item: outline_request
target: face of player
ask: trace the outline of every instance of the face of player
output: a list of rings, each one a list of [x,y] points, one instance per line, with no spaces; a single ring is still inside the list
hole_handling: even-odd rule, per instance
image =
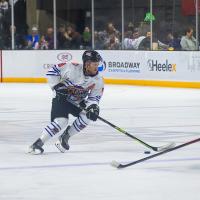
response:
[[[85,71],[87,75],[89,75],[93,76],[97,74],[98,70],[99,62],[95,62],[87,61],[85,64]]]

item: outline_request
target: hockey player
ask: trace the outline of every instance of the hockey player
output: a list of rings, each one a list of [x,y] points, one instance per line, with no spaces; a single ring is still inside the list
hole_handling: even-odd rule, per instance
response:
[[[92,50],[88,50],[83,53],[82,58],[83,64],[79,64],[69,63],[59,64],[54,66],[47,72],[48,82],[54,94],[54,97],[52,101],[51,116],[51,121],[44,129],[39,139],[36,140],[29,148],[29,153],[36,154],[42,154],[44,150],[43,146],[45,142],[57,134],[62,133],[58,138],[55,144],[58,149],[63,153],[67,150],[69,150],[69,146],[68,141],[71,136],[78,133],[82,130],[89,124],[91,120],[96,121],[99,114],[99,107],[98,105],[102,95],[104,86],[103,79],[98,73],[98,67],[102,59],[99,53]],[[69,114],[71,114],[76,117],[77,117],[70,127],[68,123]],[[78,105],[85,108],[84,111],[75,105]]]

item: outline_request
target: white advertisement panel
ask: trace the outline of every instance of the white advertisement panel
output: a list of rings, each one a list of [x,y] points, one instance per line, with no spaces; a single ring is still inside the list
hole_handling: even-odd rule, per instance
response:
[[[148,80],[158,80],[181,81],[200,81],[200,52],[177,52],[165,51],[161,52],[153,51],[141,51],[137,52],[133,51],[110,51],[108,52],[104,51],[103,53],[106,64],[105,77],[121,79]]]
[[[142,80],[156,80],[179,81],[187,81],[200,82],[200,52],[189,52],[159,51],[98,51],[102,56],[105,61],[105,65],[99,68],[102,72],[105,78],[112,79],[119,79]],[[45,77],[45,73],[48,68],[55,64],[66,62],[82,62],[81,57],[84,51],[70,50],[61,51],[55,50],[48,51],[42,50],[36,50],[34,51],[31,50],[27,51],[2,51],[2,72],[4,78],[9,77],[27,77],[38,78]]]
[[[34,78],[45,77],[45,73],[47,69],[51,67],[52,65],[65,62],[77,61],[81,62],[81,55],[82,51],[50,51],[39,50],[31,51],[33,50],[25,51],[3,51],[2,66],[3,64],[2,70],[3,68],[3,76],[4,78],[9,77],[32,77]]]

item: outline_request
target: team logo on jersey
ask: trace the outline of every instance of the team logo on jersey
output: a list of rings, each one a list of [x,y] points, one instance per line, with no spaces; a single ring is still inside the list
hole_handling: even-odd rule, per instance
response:
[[[98,70],[100,72],[107,70],[106,69],[106,62],[104,61],[99,65]]]
[[[57,59],[62,62],[66,62],[64,63],[71,61],[72,59],[72,55],[70,53],[66,52],[67,53],[60,53],[57,55]]]
[[[93,84],[89,86],[86,88],[81,87],[83,86],[76,85],[72,86],[68,86],[66,89],[66,91],[68,95],[72,95],[76,100],[80,100],[86,98],[91,90],[95,87],[95,84]]]

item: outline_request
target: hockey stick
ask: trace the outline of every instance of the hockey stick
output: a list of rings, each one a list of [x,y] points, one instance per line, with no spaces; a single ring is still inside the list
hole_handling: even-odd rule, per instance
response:
[[[99,116],[97,116],[98,119],[109,125],[120,132],[137,141],[147,147],[153,150],[153,151],[157,151],[158,152],[163,151],[167,149],[171,148],[175,146],[175,143],[173,142],[167,144],[162,146],[157,147],[153,146],[152,146],[149,144],[134,136],[130,134],[121,128],[115,125],[103,118]],[[82,110],[86,111],[86,109],[82,107],[79,105],[78,105],[66,98],[67,101],[76,107],[81,109]],[[56,92],[62,95],[66,96],[68,95],[58,92]]]
[[[149,144],[134,136],[130,134],[126,131],[121,128],[120,128],[108,121],[99,116],[98,115],[98,119],[99,119],[105,123],[109,125],[120,132],[123,133],[129,137],[139,142],[149,148],[153,150],[158,152],[163,151],[167,149],[171,148],[175,146],[175,143],[173,142],[170,143],[162,146],[157,147],[153,146],[152,146]]]
[[[152,155],[141,159],[137,160],[133,162],[131,162],[127,164],[122,164],[116,161],[112,161],[111,164],[114,167],[120,169],[128,167],[134,165],[138,163],[140,163],[153,158],[156,157],[160,156],[160,155],[173,151],[188,145],[195,143],[200,141],[200,138],[193,140],[182,144],[166,150]]]

